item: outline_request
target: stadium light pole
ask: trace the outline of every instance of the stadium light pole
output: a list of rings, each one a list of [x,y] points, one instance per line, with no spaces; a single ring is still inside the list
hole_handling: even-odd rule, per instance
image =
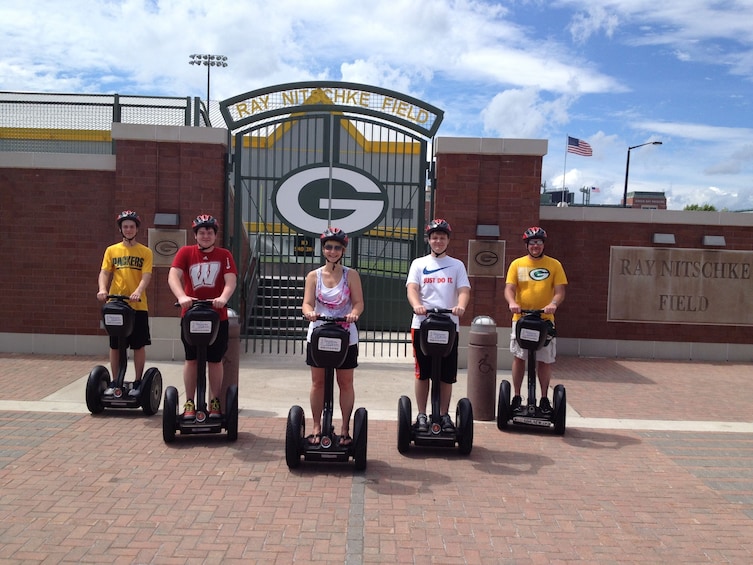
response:
[[[194,65],[203,65],[207,67],[207,112],[209,112],[210,88],[210,75],[211,67],[228,67],[227,56],[211,54],[193,54],[189,56],[189,64]]]
[[[623,200],[623,208],[627,207],[628,181],[629,174],[630,156],[630,151],[637,148],[648,145],[662,145],[662,141],[655,141],[651,142],[647,142],[639,145],[628,147],[627,154],[626,165],[625,178]]]

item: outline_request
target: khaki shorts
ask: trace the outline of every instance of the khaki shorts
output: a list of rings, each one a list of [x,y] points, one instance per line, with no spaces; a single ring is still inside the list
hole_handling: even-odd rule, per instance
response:
[[[556,338],[552,338],[550,342],[544,347],[536,351],[536,361],[550,364],[555,362],[556,358]],[[528,351],[520,347],[515,338],[515,324],[513,324],[510,339],[510,352],[516,357],[526,360],[528,359]]]

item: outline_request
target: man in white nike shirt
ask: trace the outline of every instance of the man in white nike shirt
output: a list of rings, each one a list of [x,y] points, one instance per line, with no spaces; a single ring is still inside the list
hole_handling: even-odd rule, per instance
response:
[[[446,255],[452,230],[450,224],[442,219],[434,219],[427,226],[425,232],[431,251],[428,255],[415,259],[410,266],[406,284],[408,300],[413,310],[411,330],[415,361],[415,392],[418,412],[417,429],[422,433],[428,431],[428,419],[426,413],[431,373],[431,358],[423,354],[420,345],[420,324],[425,318],[428,310],[435,308],[452,309],[451,317],[457,326],[458,331],[451,354],[443,359],[440,390],[440,417],[443,431],[451,432],[455,429],[449,413],[453,385],[457,380],[459,317],[464,314],[470,299],[470,284],[465,266],[461,261]]]

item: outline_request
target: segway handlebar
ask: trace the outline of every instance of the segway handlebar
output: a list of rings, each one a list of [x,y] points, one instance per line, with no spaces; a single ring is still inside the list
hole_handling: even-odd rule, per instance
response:
[[[199,306],[207,306],[212,307],[213,300],[205,299],[193,299],[192,303],[192,307]],[[179,302],[175,302],[174,305],[176,307],[181,307],[181,304]]]
[[[539,315],[545,313],[544,309],[521,309],[521,314],[530,314]]]
[[[431,313],[444,314],[450,314],[452,313],[452,309],[444,308],[426,308],[427,314]]]
[[[345,317],[340,317],[330,316],[319,314],[317,314],[317,320],[325,322],[347,322],[347,318]]]
[[[124,302],[133,301],[130,299],[130,295],[111,294],[107,294],[106,300],[115,300]],[[139,299],[135,301],[133,302],[140,302],[141,300]]]

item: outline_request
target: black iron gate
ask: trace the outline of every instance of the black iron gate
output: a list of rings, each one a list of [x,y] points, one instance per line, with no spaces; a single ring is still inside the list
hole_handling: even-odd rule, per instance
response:
[[[303,351],[306,323],[301,314],[304,274],[322,264],[318,235],[329,225],[348,231],[351,241],[343,263],[359,270],[364,288],[365,310],[359,321],[361,350],[379,356],[405,355],[408,351],[410,313],[405,293],[405,280],[411,259],[424,252],[422,229],[426,219],[427,144],[441,121],[441,111],[420,102],[389,91],[345,83],[301,83],[253,92],[224,102],[221,106],[233,134],[232,183],[234,224],[245,231],[232,239],[236,242],[247,240],[251,253],[233,249],[242,272],[239,308],[247,346],[258,352],[294,353]],[[401,103],[399,114],[375,110],[369,106],[396,107]]]

